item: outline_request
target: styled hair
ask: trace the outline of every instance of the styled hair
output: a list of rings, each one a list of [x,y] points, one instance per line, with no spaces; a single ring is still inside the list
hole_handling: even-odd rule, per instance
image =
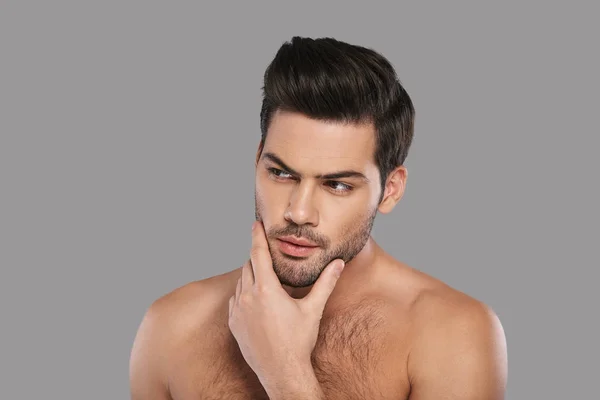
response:
[[[277,110],[297,112],[317,120],[357,124],[370,123],[374,125],[376,137],[374,158],[380,174],[381,191],[380,202],[383,197],[385,183],[390,172],[405,162],[413,136],[415,111],[410,98],[400,82],[393,67],[385,57],[371,49],[346,43],[332,38],[305,38],[296,36],[282,45],[264,73],[263,99],[260,115],[261,145],[264,145],[271,120]]]

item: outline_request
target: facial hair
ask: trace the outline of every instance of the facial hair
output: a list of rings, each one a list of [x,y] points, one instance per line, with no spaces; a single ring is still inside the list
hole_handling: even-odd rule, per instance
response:
[[[335,259],[342,259],[346,263],[350,262],[363,248],[369,239],[377,212],[376,206],[374,209],[357,217],[350,223],[342,227],[341,239],[339,243],[334,244],[327,238],[313,231],[306,225],[300,225],[290,222],[284,227],[270,227],[266,233],[267,241],[273,264],[273,268],[281,283],[291,287],[306,287],[314,284],[327,265]],[[289,235],[304,238],[313,242],[319,246],[317,253],[306,258],[295,257],[283,254],[277,249],[277,237]],[[263,206],[255,191],[255,219],[262,222],[262,214]]]

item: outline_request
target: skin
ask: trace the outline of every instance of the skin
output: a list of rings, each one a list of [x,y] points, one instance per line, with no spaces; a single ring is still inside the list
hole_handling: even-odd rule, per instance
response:
[[[132,399],[250,398],[295,399],[378,398],[422,400],[435,399],[503,399],[507,372],[506,345],[503,329],[496,315],[486,305],[392,258],[369,236],[376,213],[389,213],[402,198],[407,180],[406,168],[399,166],[387,178],[382,200],[379,173],[372,156],[375,146],[373,125],[357,125],[316,121],[296,113],[276,112],[264,145],[258,148],[256,160],[256,222],[251,232],[252,246],[249,259],[241,268],[182,287],[152,303],[140,326],[131,352],[130,373]],[[294,235],[315,241],[320,247],[307,258],[297,259],[280,252],[277,236]],[[351,170],[363,175],[329,178],[322,175]],[[341,274],[337,268],[343,259],[345,265]]]
[[[362,250],[369,239],[374,219],[376,215],[380,190],[378,170],[374,163],[365,162],[370,158],[362,150],[366,148],[374,149],[374,137],[369,126],[351,127],[338,124],[315,123],[299,114],[280,112],[275,115],[264,148],[259,147],[257,154],[255,192],[257,220],[262,220],[267,228],[267,238],[275,272],[282,283],[289,288],[304,287],[301,291],[289,290],[295,293],[306,293],[328,263],[338,258],[348,263]],[[308,239],[319,245],[319,251],[305,259],[293,259],[278,250],[277,236],[291,235]],[[406,169],[400,166],[393,174],[387,199],[379,208],[387,213],[401,197],[406,176]],[[363,175],[330,180],[314,179],[315,175],[323,174],[343,171],[353,171]],[[286,160],[294,160],[293,166]],[[287,203],[281,199],[290,199]]]

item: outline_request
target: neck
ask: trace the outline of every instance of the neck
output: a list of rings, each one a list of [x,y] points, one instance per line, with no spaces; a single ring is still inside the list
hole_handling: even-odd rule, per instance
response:
[[[373,239],[372,237],[369,237],[364,247],[351,261],[346,264],[341,276],[338,281],[345,280],[369,270],[371,266],[375,263],[379,253],[379,247]],[[312,289],[313,285],[297,288],[286,285],[282,285],[283,287],[290,296],[297,299],[305,297]]]

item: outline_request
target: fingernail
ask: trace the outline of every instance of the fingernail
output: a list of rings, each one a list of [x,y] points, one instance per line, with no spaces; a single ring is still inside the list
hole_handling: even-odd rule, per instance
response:
[[[254,221],[252,225],[252,231],[254,231],[257,225],[257,221]]]

